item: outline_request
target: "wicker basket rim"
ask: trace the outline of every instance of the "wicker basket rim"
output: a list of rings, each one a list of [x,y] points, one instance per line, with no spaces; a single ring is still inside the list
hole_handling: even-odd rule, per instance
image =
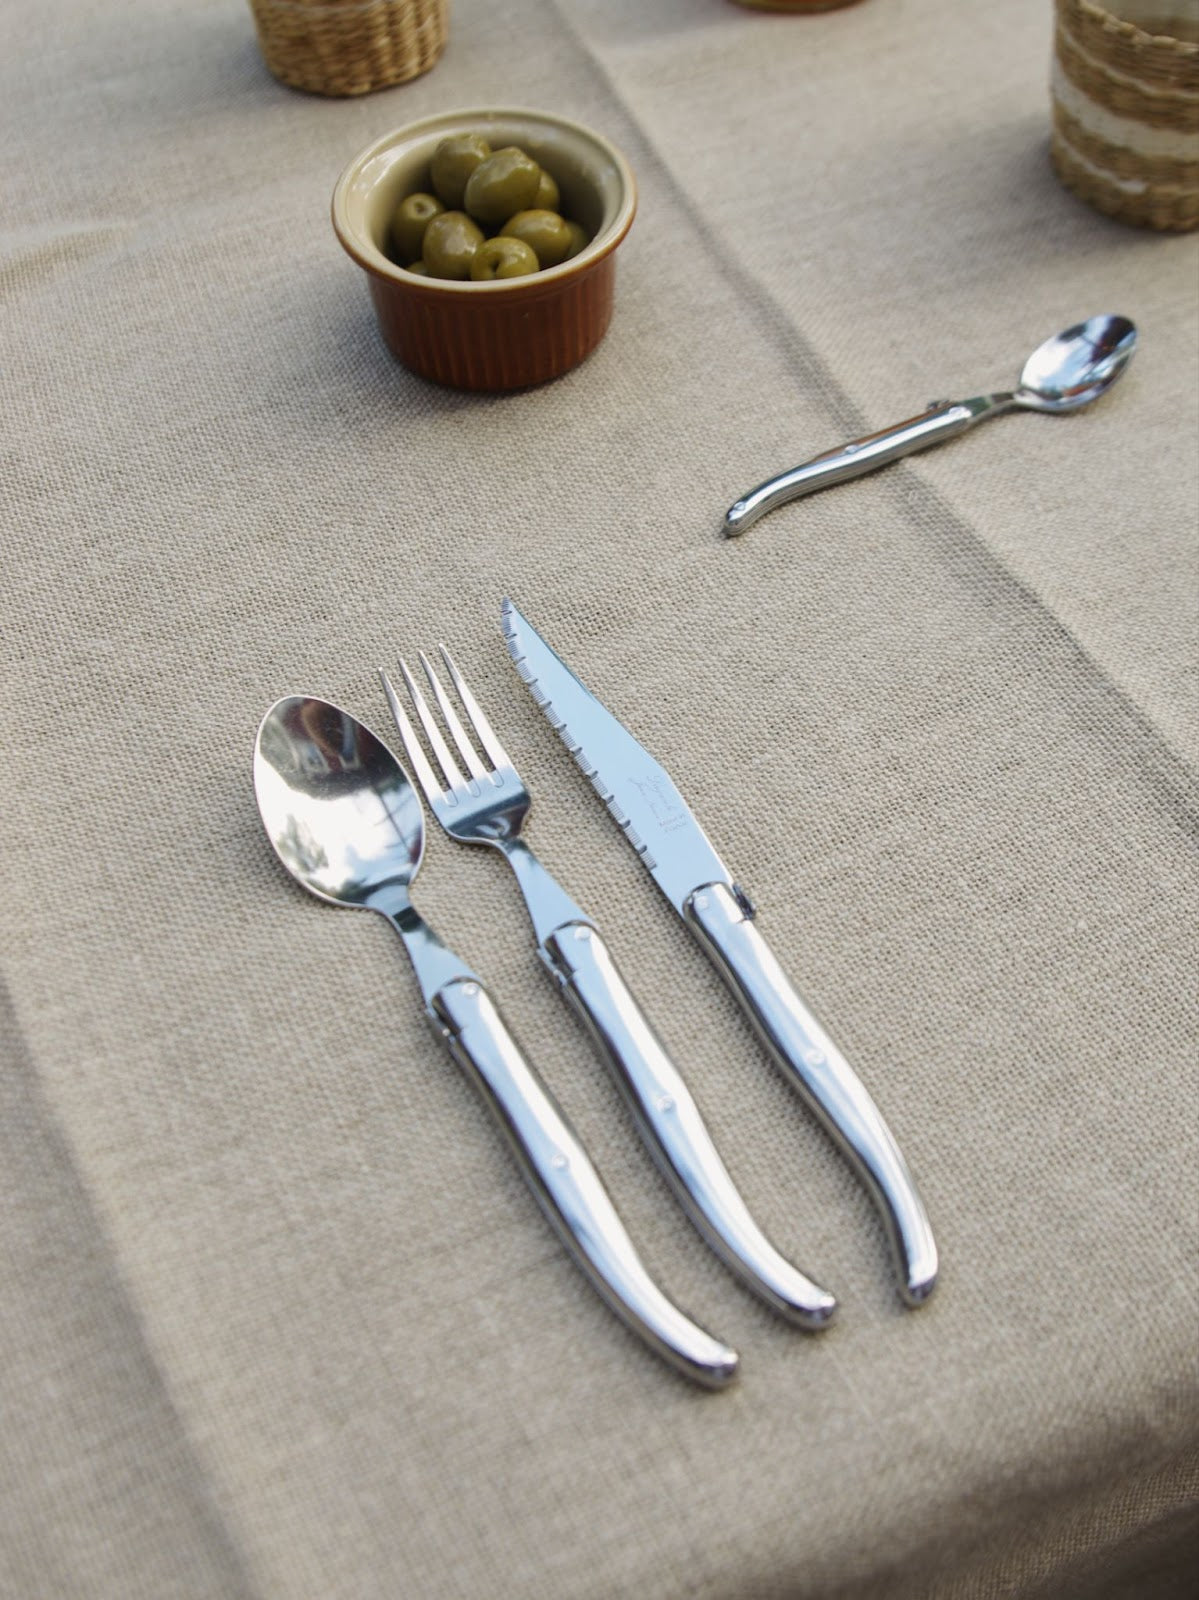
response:
[[[1112,32],[1122,36],[1135,47],[1150,48],[1187,57],[1199,56],[1199,44],[1177,38],[1171,35],[1151,33],[1117,16],[1095,0],[1056,0],[1059,13],[1074,11],[1088,16],[1095,22]]]

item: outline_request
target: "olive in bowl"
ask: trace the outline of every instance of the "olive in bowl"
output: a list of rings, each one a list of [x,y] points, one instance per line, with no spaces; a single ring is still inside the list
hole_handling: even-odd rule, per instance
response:
[[[432,195],[418,191],[405,197],[398,206],[392,222],[392,243],[396,258],[405,264],[421,259],[425,234],[429,223],[437,216],[445,213],[446,208],[440,200]]]
[[[490,281],[495,279],[525,276],[539,271],[538,258],[530,246],[519,239],[502,236],[497,236],[482,242],[473,255],[470,270],[471,281]]]
[[[443,211],[432,218],[425,229],[419,255],[430,276],[438,279],[465,280],[470,278],[473,257],[484,241],[483,232],[470,216],[461,211]]]
[[[446,209],[463,210],[467,182],[476,168],[493,153],[489,141],[479,133],[459,133],[449,135],[439,142],[430,159],[430,173],[432,188]]]
[[[525,209],[517,212],[508,219],[500,230],[502,235],[520,240],[533,250],[541,268],[557,266],[578,251],[572,249],[576,236],[572,234],[570,222],[555,211],[543,209]],[[579,225],[575,225],[585,246],[586,240]]]
[[[426,378],[456,387],[495,391],[524,387],[559,376],[583,360],[604,338],[613,312],[616,250],[631,226],[636,208],[635,180],[625,158],[606,138],[576,122],[546,112],[481,108],[440,114],[412,123],[374,142],[348,165],[335,187],[332,208],[334,229],[344,249],[364,271],[384,341],[403,364]],[[509,277],[441,278],[396,262],[391,227],[402,199],[421,192],[446,203],[431,179],[433,156],[447,138],[484,139],[493,153],[516,147],[550,178],[557,196],[539,182],[531,197],[557,198],[563,215],[572,219],[571,242],[587,241],[555,265]],[[463,203],[471,177],[484,163],[479,160],[463,180]],[[527,205],[525,210],[550,210],[549,206]],[[502,238],[507,218],[495,228]]]
[[[494,152],[475,168],[467,182],[464,195],[464,208],[481,223],[501,224],[517,212],[532,205],[540,185],[541,167],[529,154],[517,146],[511,145]]]

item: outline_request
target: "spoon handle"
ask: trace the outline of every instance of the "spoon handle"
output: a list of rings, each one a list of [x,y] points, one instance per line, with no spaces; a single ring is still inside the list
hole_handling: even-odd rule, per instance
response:
[[[764,514],[787,502],[826,487],[857,477],[899,458],[955,437],[992,411],[1003,408],[996,402],[1010,400],[1011,396],[986,396],[963,402],[935,402],[926,412],[832,450],[765,482],[738,500],[725,515],[724,530],[727,537],[739,535]]]
[[[577,1262],[606,1302],[648,1345],[690,1379],[711,1388],[723,1387],[735,1377],[739,1359],[736,1352],[706,1333],[671,1303],[648,1275],[599,1176],[565,1116],[516,1043],[489,994],[477,979],[466,977],[448,983],[433,995],[430,1009],[455,1058],[475,1080],[512,1147],[539,1204]]]

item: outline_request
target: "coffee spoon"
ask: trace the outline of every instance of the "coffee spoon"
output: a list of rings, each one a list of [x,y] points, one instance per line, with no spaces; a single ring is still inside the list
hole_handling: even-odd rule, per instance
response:
[[[767,481],[738,500],[725,514],[725,536],[736,536],[769,511],[795,498],[869,472],[901,457],[955,437],[983,419],[1016,409],[1053,413],[1071,412],[1086,406],[1104,394],[1124,371],[1136,348],[1137,330],[1129,319],[1110,314],[1093,317],[1048,339],[1028,358],[1015,391],[988,394],[961,402],[935,401],[925,413],[830,451]]]
[[[538,1202],[576,1261],[611,1308],[660,1355],[691,1379],[711,1388],[723,1387],[737,1374],[738,1354],[700,1328],[666,1298],[645,1269],[596,1170],[562,1112],[516,1043],[481,980],[445,946],[412,906],[409,892],[424,853],[424,816],[415,789],[394,756],[371,731],[346,712],[319,698],[292,696],[279,700],[262,719],[255,746],[254,779],[258,806],[270,842],[288,872],[310,893],[335,905],[376,911],[403,939],[435,1030],[478,1086],[511,1146]]]

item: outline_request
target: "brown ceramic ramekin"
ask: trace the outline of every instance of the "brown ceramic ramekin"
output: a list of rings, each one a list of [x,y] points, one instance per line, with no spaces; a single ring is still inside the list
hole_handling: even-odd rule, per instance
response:
[[[566,118],[529,110],[480,108],[441,113],[387,134],[358,155],[339,178],[332,200],[332,222],[342,246],[365,271],[384,341],[404,365],[424,377],[458,388],[495,391],[526,387],[559,376],[583,360],[602,340],[612,316],[616,249],[631,225],[636,207],[635,181],[625,158],[605,138]],[[563,213],[582,224],[591,241],[572,261],[525,277],[479,283],[440,280],[409,273],[387,256],[390,222],[399,201],[409,193],[430,188],[429,165],[435,146],[447,135],[470,131],[483,133],[495,148],[519,144],[553,176],[561,189]]]

